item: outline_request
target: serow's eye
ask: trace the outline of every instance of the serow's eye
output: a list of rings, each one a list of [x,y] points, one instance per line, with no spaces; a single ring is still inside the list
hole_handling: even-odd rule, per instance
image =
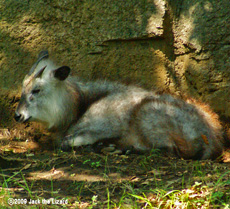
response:
[[[33,89],[31,93],[34,95],[39,93],[40,91],[40,89],[34,89],[34,91]]]

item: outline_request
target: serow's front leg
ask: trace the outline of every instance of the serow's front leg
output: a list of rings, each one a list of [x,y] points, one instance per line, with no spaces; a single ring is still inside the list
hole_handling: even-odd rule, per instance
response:
[[[61,145],[61,149],[65,151],[72,149],[72,147],[77,147],[79,146],[93,144],[98,141],[98,139],[94,137],[93,137],[89,134],[80,135],[74,134],[70,135],[69,135],[65,137],[64,138],[62,141]]]

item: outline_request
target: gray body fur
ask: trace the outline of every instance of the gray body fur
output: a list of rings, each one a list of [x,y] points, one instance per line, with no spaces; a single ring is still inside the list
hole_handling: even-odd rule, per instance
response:
[[[23,85],[22,97],[16,111],[15,118],[18,122],[36,121],[45,124],[50,131],[56,133],[57,138],[61,139],[63,148],[82,145],[93,144],[102,140],[110,140],[122,149],[131,148],[141,151],[149,150],[153,148],[165,150],[168,154],[176,155],[188,159],[213,159],[221,155],[223,147],[222,138],[222,128],[218,120],[217,115],[210,110],[207,106],[198,103],[190,99],[184,100],[172,96],[168,94],[158,94],[154,92],[150,92],[134,86],[127,86],[117,83],[103,81],[87,82],[82,82],[77,78],[69,76],[69,68],[64,66],[59,68],[52,63],[48,58],[47,52],[42,52],[37,63],[32,68],[30,72],[24,80]]]

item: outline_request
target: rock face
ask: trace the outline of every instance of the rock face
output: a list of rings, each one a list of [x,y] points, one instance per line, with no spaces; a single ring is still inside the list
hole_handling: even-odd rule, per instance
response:
[[[230,7],[229,0],[216,1],[212,0],[207,1],[199,0],[184,1],[180,0],[128,0],[124,1],[120,0],[115,1],[111,0],[103,1],[87,0],[83,1],[65,0],[45,0],[29,1],[8,0],[0,2],[0,87],[2,91],[6,89],[17,92],[25,75],[35,60],[39,51],[46,48],[60,64],[70,65],[74,74],[89,79],[104,78],[110,80],[117,80],[128,83],[134,83],[149,88],[158,88],[167,89],[173,92],[181,92],[206,102],[225,120],[230,117],[229,93],[230,77]]]

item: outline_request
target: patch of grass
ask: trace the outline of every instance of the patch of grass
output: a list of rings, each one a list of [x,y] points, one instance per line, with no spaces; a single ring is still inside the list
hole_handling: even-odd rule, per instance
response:
[[[139,191],[137,192],[140,194],[136,194],[135,190],[129,189],[130,193],[128,195],[134,198],[134,202],[142,208],[179,208],[183,209],[198,208],[226,208],[224,209],[230,208],[230,180],[222,181],[221,180],[224,176],[228,175],[230,171],[228,171],[220,177],[216,183],[214,188],[205,185],[201,182],[195,182],[195,184],[189,188],[180,190],[170,190],[166,188],[162,189],[158,188],[143,192]],[[217,190],[224,187],[228,188],[224,191]],[[126,197],[122,197],[122,201],[128,197],[124,195]],[[135,208],[137,207],[132,207]]]
[[[199,161],[194,161],[193,165],[192,170],[194,176],[201,177],[201,178],[206,176],[206,171],[203,167],[201,162]]]
[[[48,199],[52,198],[55,200],[68,199],[68,205],[39,205],[38,208],[91,208],[114,209],[167,208],[173,209],[209,208],[229,208],[230,200],[230,171],[228,171],[229,166],[211,161],[189,161],[163,157],[154,151],[144,155],[118,155],[114,156],[91,153],[81,153],[82,149],[78,152],[72,153],[58,153],[60,155],[36,154],[32,157],[22,158],[18,167],[4,169],[0,175],[0,204],[7,208],[9,206],[7,202],[8,198],[33,199]],[[38,205],[30,205],[26,204],[17,208],[36,208]]]
[[[102,167],[100,159],[99,161],[93,161],[90,159],[88,159],[84,161],[83,164],[87,164],[91,166],[93,168],[95,168]]]
[[[225,180],[224,181],[224,177],[229,176],[230,172],[230,171],[228,171],[221,175],[221,176],[216,183],[214,187],[210,196],[210,202],[213,204],[222,205],[230,208],[230,181],[229,179]],[[222,188],[226,188],[224,190],[220,189]],[[227,203],[229,204],[226,204]]]
[[[130,196],[134,197],[138,203],[143,207],[141,208],[180,208],[184,209],[191,208],[208,208],[210,203],[208,199],[209,196],[211,191],[206,186],[202,186],[202,184],[198,183],[195,184],[195,185],[190,188],[181,190],[173,190],[169,191],[161,189],[157,189],[151,190],[147,193],[144,193],[140,195],[130,194]]]

